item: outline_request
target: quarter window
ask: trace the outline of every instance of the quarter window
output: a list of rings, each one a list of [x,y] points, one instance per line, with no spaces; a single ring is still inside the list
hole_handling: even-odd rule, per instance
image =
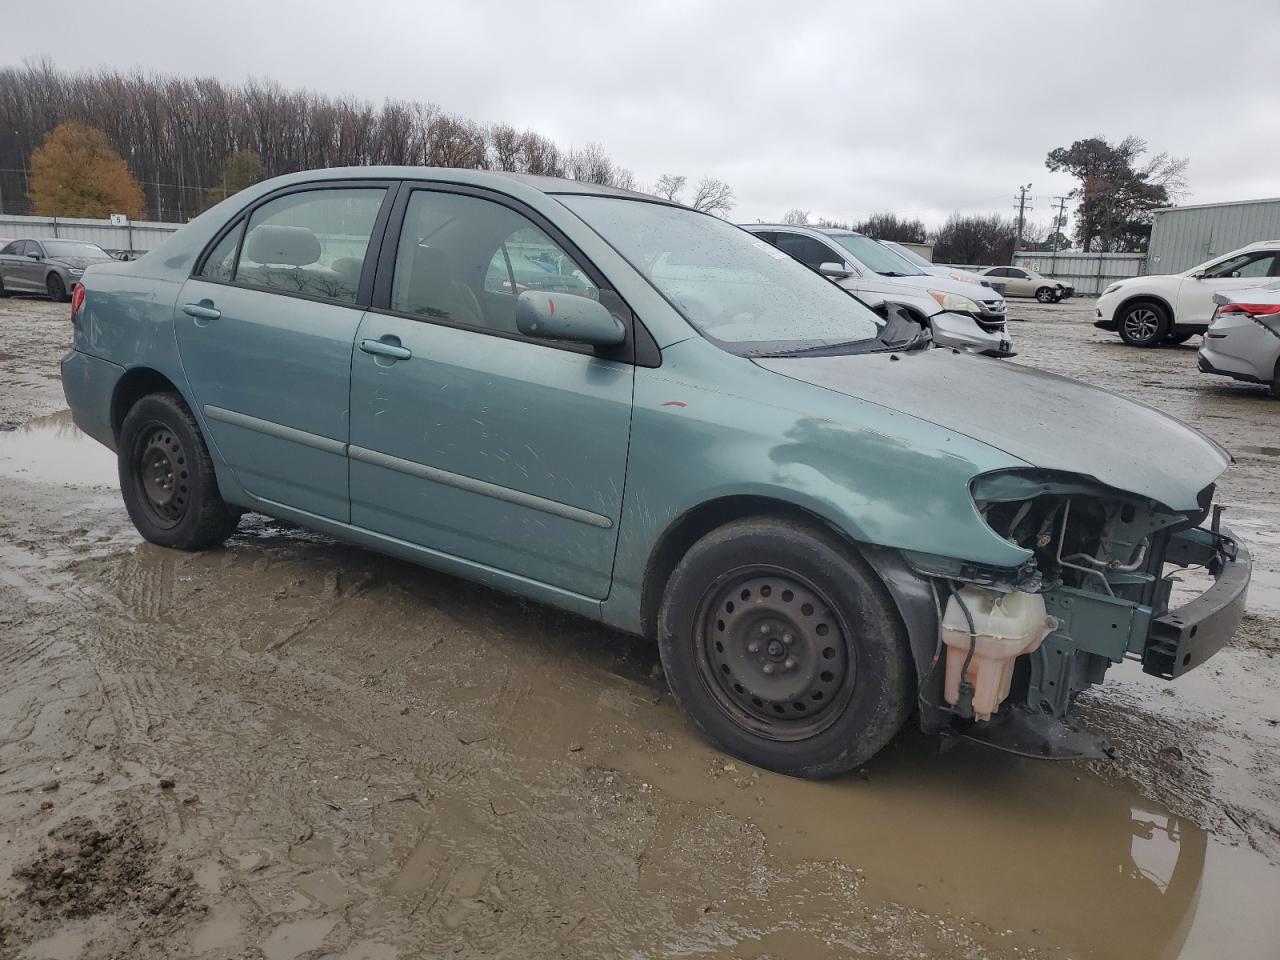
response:
[[[528,290],[542,290],[599,299],[599,291],[579,264],[565,250],[527,218],[504,205],[481,198],[457,194],[419,190],[410,196],[397,253],[390,305],[396,312],[516,335],[515,307],[518,296]]]
[[[263,205],[251,214],[233,281],[238,283],[347,303],[356,301],[363,265],[377,215],[385,193],[383,188],[341,188],[309,191],[282,196]],[[220,251],[212,251],[211,262]]]

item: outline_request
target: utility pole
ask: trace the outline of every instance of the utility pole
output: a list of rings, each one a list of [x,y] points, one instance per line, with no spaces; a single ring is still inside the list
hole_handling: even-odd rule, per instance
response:
[[[1052,263],[1050,272],[1051,276],[1056,270],[1056,255],[1058,251],[1058,237],[1064,229],[1066,224],[1065,207],[1068,197],[1064,196],[1059,196],[1054,198],[1058,203],[1058,213],[1054,221],[1054,226],[1052,240]]]
[[[1018,200],[1018,213],[1017,230],[1011,265],[1021,244],[1024,227],[1026,210],[1028,209],[1027,202],[1027,192],[1033,184],[1029,183],[1018,187],[1019,195],[1016,199]]]

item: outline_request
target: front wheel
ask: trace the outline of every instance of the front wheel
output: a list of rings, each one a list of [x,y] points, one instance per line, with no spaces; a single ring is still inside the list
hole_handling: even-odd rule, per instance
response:
[[[146,395],[131,408],[121,427],[118,445],[118,468],[122,495],[131,520],[145,539],[163,546],[193,551],[220,544],[232,534],[239,520],[240,512],[226,504],[219,494],[213,464],[194,417],[181,398],[172,392]]]
[[[749,763],[792,776],[819,778],[853,769],[877,753],[898,732],[910,710],[912,669],[908,641],[894,605],[880,581],[850,549],[830,534],[788,520],[762,517],[736,521],[707,535],[689,550],[668,581],[659,618],[659,648],[672,693],[695,725],[718,747]]]
[[[55,273],[51,273],[47,279],[46,284],[47,292],[50,299],[56,302],[62,302],[68,299],[66,288],[64,283],[59,275]]]
[[[1049,303],[1054,302],[1058,299],[1053,289],[1046,286],[1042,286],[1036,290],[1035,297],[1040,303]]]
[[[1128,345],[1147,348],[1160,345],[1167,338],[1170,325],[1168,316],[1164,308],[1152,302],[1138,302],[1127,307],[1119,317],[1118,330],[1121,339]]]

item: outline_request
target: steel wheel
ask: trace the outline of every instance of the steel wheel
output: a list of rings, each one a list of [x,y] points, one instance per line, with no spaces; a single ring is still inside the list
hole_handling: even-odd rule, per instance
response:
[[[755,566],[734,571],[719,579],[705,593],[697,621],[699,666],[702,678],[717,707],[736,722],[769,739],[784,741],[805,739],[820,733],[839,717],[853,692],[855,670],[849,657],[848,630],[835,608],[811,583],[796,574],[776,567]]]
[[[186,513],[190,498],[188,456],[176,435],[165,426],[157,424],[143,433],[135,447],[137,451],[134,474],[135,484],[140,502],[153,522],[164,528],[172,528],[181,522]]]

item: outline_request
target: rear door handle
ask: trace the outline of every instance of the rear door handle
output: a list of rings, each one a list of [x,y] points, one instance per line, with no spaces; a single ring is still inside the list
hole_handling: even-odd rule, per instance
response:
[[[412,352],[398,343],[387,342],[383,340],[362,339],[359,343],[360,350],[366,353],[398,360],[406,360],[412,358]]]
[[[183,312],[190,316],[199,320],[211,321],[218,319],[221,315],[220,311],[212,306],[211,302],[206,301],[199,303],[188,303],[183,306]]]

